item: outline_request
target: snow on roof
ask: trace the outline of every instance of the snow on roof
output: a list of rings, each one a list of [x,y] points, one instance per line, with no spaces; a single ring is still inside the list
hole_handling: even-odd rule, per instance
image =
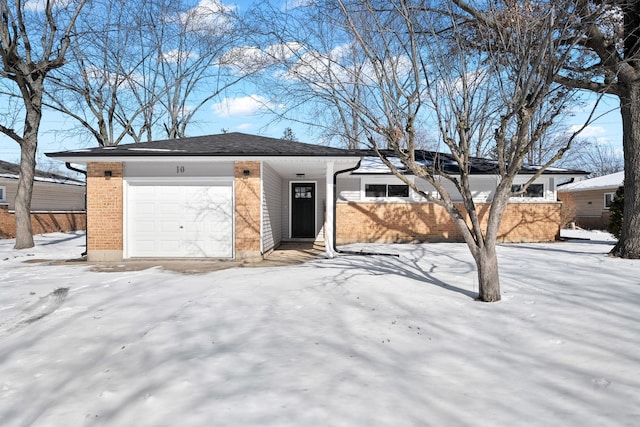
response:
[[[363,157],[360,166],[355,173],[380,174],[389,174],[390,172],[389,168],[386,165],[379,157]],[[400,159],[396,157],[388,159],[394,167],[402,171],[407,169],[402,163]]]
[[[360,167],[351,173],[355,175],[362,174],[391,174],[391,172],[384,162],[376,155],[372,155],[363,150],[367,155],[362,158]],[[478,158],[471,158],[469,165],[471,174],[477,175],[498,174],[497,166],[498,162],[490,159]],[[440,153],[434,153],[438,156],[443,156],[437,159],[441,169],[448,173],[455,174],[459,173],[459,167],[456,161],[450,159]],[[543,173],[548,174],[575,175],[586,175],[587,172],[554,167],[547,167]],[[408,169],[394,153],[386,153],[387,158],[396,169],[403,173],[411,173]],[[415,163],[427,167],[435,166],[433,157],[427,157],[423,150],[421,160],[418,155]],[[529,174],[533,173],[542,167],[526,165],[522,167],[520,174]]]
[[[185,150],[166,149],[158,148],[145,148],[131,147],[133,148],[128,148],[129,151],[137,151],[156,152],[185,152]]]
[[[558,192],[586,191],[590,190],[605,189],[609,188],[614,189],[622,185],[624,178],[624,171],[615,173],[568,184],[558,187]]]
[[[46,182],[51,183],[73,185],[82,186],[86,185],[82,182],[74,179],[73,178],[57,176],[58,177],[48,177],[34,176],[34,181],[39,182]],[[0,178],[16,179],[15,180],[19,179],[19,175],[16,174],[0,173]]]
[[[45,171],[36,169],[34,175],[34,181],[41,182],[45,182],[59,184],[66,184],[84,186],[84,182],[74,178],[58,173]],[[20,165],[6,161],[0,160],[0,178],[18,180],[20,175]]]

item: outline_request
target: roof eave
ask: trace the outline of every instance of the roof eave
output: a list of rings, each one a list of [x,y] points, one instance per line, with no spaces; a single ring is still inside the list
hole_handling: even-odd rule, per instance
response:
[[[314,159],[328,161],[351,161],[361,159],[356,155],[310,155],[300,154],[296,155],[268,154],[253,154],[249,155],[229,154],[170,154],[153,155],[138,153],[131,155],[112,155],[104,156],[88,155],[80,153],[46,153],[47,157],[66,162],[78,164],[84,164],[96,162],[121,162],[130,161],[134,162],[147,161],[174,161],[178,160],[183,161],[230,161],[241,159],[244,161],[260,161],[278,158],[294,160],[297,159]]]

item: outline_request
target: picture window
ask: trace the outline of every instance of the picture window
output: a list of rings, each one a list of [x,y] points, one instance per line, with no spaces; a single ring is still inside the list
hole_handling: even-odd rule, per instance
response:
[[[544,184],[530,184],[526,191],[513,197],[528,198],[544,198]],[[523,184],[514,184],[511,189],[513,193],[521,191],[524,186]]]
[[[383,184],[365,184],[365,196],[368,198],[409,198],[409,188],[407,185]]]

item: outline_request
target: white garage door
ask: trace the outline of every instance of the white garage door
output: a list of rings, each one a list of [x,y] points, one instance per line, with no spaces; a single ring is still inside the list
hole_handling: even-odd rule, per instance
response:
[[[130,183],[128,187],[128,223],[127,244],[129,257],[233,257],[233,192],[231,184],[207,185],[159,185]]]

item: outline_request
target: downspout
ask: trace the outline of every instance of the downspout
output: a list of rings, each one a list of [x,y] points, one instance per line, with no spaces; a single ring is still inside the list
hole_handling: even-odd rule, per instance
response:
[[[88,213],[87,204],[86,183],[87,171],[73,167],[70,162],[65,162],[66,168],[70,170],[85,175],[85,193],[84,197],[85,211],[85,251],[80,255],[83,257],[87,256],[88,250],[88,223],[87,219]]]
[[[351,255],[360,255],[371,256],[375,255],[400,257],[399,254],[356,251],[351,251],[341,250],[337,248],[337,214],[336,216],[338,194],[337,196],[337,178],[339,174],[352,172],[360,168],[362,159],[362,157],[354,167],[341,170],[335,172],[333,176],[333,237],[332,242],[333,250],[335,253]]]

